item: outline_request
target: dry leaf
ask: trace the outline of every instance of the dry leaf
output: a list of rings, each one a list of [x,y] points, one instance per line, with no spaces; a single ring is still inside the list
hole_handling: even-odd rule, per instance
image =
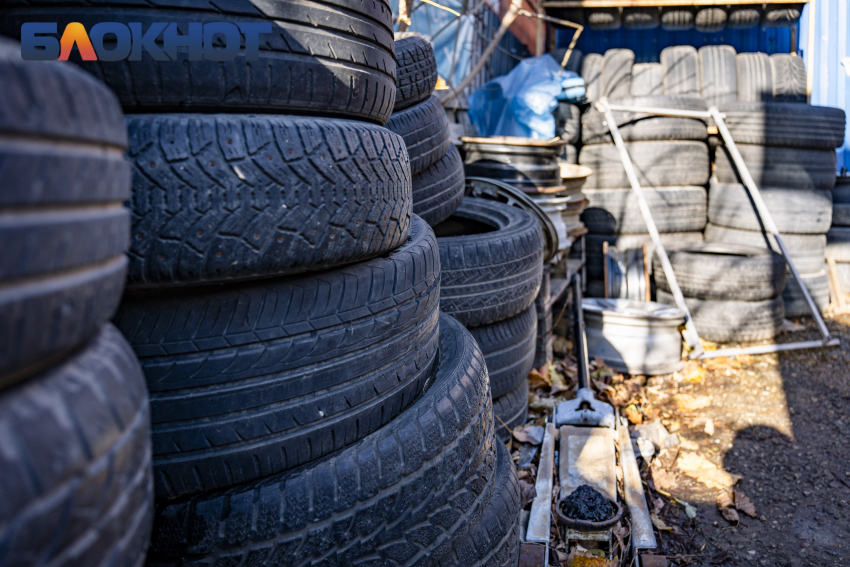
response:
[[[549,387],[550,385],[549,381],[540,374],[537,369],[533,369],[528,373],[529,387],[530,389],[534,389],[544,387]]]
[[[537,495],[535,485],[524,480],[519,481],[520,492],[520,496],[521,508],[523,508],[527,505],[532,502]]]
[[[699,445],[695,442],[690,440],[685,437],[680,433],[678,435],[680,446],[683,449],[691,451],[695,451],[699,449]]]
[[[711,398],[707,396],[694,396],[683,394],[679,394],[674,397],[680,410],[687,412],[705,408],[711,406]]]
[[[569,388],[564,379],[558,371],[556,366],[550,363],[548,366],[548,373],[551,385],[550,393],[555,394],[569,390]]]
[[[751,500],[738,490],[734,490],[734,503],[737,510],[751,517],[756,518],[757,514],[755,507]]]
[[[701,482],[710,488],[730,488],[743,477],[725,471],[720,469],[715,465],[703,457],[695,453],[689,452],[684,452],[679,455],[677,462],[677,467],[687,475]]]
[[[719,510],[722,516],[728,521],[734,523],[738,523],[740,520],[739,516],[737,512],[734,508],[726,507],[728,508],[720,508]]]
[[[673,528],[667,526],[665,522],[659,518],[655,513],[650,515],[652,523],[658,530],[663,531],[672,531]]]
[[[701,383],[705,379],[706,373],[703,367],[695,363],[690,363],[685,370],[684,379],[686,382],[693,383]]]
[[[643,417],[639,410],[633,405],[628,405],[623,411],[628,420],[632,423],[638,425],[643,422]]]
[[[527,443],[533,445],[538,445],[542,443],[543,438],[545,431],[542,426],[534,425],[523,427],[515,427],[512,432],[513,437],[518,441],[522,443]]]
[[[716,503],[718,508],[725,508],[734,506],[734,502],[732,496],[729,491],[724,490],[717,496]]]
[[[658,489],[666,491],[676,486],[676,480],[674,475],[665,469],[660,467],[651,467],[651,472],[654,485]]]

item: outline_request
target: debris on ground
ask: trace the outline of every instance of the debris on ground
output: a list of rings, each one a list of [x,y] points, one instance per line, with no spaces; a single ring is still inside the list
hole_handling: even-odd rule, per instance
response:
[[[560,507],[562,512],[567,518],[598,523],[611,519],[617,512],[618,506],[589,485],[581,485],[560,502]]]

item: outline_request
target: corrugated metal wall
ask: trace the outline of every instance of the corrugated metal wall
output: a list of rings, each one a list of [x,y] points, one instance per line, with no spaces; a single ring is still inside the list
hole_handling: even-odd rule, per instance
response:
[[[850,58],[850,10],[847,0],[814,0],[804,10],[799,25],[799,51],[807,65],[811,67],[812,79],[811,104],[843,108],[850,115],[850,90],[848,86],[847,67],[842,64],[842,59]],[[850,171],[850,127],[845,130],[845,142],[843,147],[838,150],[838,168],[846,167]],[[813,27],[812,37],[810,50],[810,31]],[[846,65],[850,66],[850,61],[846,61]],[[810,18],[813,11],[815,18]]]

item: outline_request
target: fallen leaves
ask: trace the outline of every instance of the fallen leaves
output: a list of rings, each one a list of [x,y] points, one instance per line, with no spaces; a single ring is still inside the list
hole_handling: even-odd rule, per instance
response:
[[[531,483],[524,480],[519,481],[520,492],[520,496],[521,508],[523,508],[532,502],[537,495],[535,485]]]
[[[707,396],[695,396],[684,394],[679,394],[674,396],[674,400],[675,400],[680,411],[689,412],[705,408],[711,406],[711,398]]]
[[[738,511],[756,519],[757,515],[755,507],[751,500],[740,490],[729,491],[724,489],[718,496],[716,501],[720,514],[728,521],[736,524],[741,520]]]
[[[713,463],[696,453],[690,452],[683,452],[679,455],[677,463],[678,468],[685,474],[704,484],[710,488],[716,488],[725,489],[731,487],[743,477],[720,469]]]
[[[751,500],[739,490],[734,490],[734,499],[735,507],[741,512],[751,517],[756,518],[757,514],[755,507]]]
[[[536,425],[531,425],[523,427],[515,427],[512,431],[512,436],[519,442],[537,446],[541,444],[544,436],[545,430],[542,426]]]
[[[661,519],[655,514],[650,514],[651,521],[655,528],[661,531],[672,531],[673,528],[669,526]]]

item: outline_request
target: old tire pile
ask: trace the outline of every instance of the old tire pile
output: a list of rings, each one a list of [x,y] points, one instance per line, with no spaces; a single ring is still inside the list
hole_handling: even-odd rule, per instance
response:
[[[463,197],[465,180],[462,160],[458,149],[449,142],[449,123],[445,109],[433,93],[437,81],[436,62],[431,44],[425,37],[414,33],[398,33],[396,37],[397,70],[398,80],[396,104],[386,127],[403,138],[409,156],[412,178],[413,212],[433,226],[450,216],[460,204]]]
[[[785,285],[785,265],[782,256],[768,249],[731,244],[705,243],[680,247],[669,251],[669,257],[677,280],[700,337],[716,343],[748,342],[772,339],[783,329],[784,305],[781,295]],[[659,302],[675,305],[671,290],[657,256],[654,261],[654,274]]]
[[[805,69],[801,57],[792,54],[736,53],[729,45],[701,48],[701,56],[718,64],[701,66],[702,85],[714,85],[725,93],[718,106],[726,115],[726,124],[783,238],[802,279],[820,310],[825,310],[829,302],[828,278],[822,260],[833,213],[832,190],[835,182],[836,148],[844,144],[845,112],[836,108],[806,105]],[[738,243],[778,249],[772,238],[767,236],[730,153],[719,141],[715,150],[715,174],[709,190],[708,226],[705,240]],[[811,312],[796,280],[789,274],[783,294],[786,317],[810,316]]]
[[[534,303],[540,289],[543,275],[543,234],[538,221],[530,214],[518,208],[490,200],[466,197],[451,217],[435,227],[442,271],[439,309],[450,314],[467,327],[482,349],[491,383],[496,435],[504,440],[510,437],[509,429],[524,423],[527,417],[528,391],[527,375],[533,366],[538,326],[545,323],[539,321]]]
[[[0,266],[0,516],[0,562],[10,565],[65,566],[89,565],[138,566],[145,562],[153,515],[153,497],[148,396],[139,363],[123,336],[109,322],[121,298],[127,264],[129,213],[121,204],[130,194],[129,165],[122,154],[128,143],[119,103],[103,84],[67,63],[22,61],[19,44],[0,38],[0,203],[0,237],[5,246]]]
[[[552,9],[546,10],[551,14],[584,24],[594,30],[614,30],[623,27],[627,29],[653,29],[659,26],[666,31],[682,31],[694,29],[701,33],[719,32],[725,28],[737,30],[759,27],[792,27],[799,21],[804,3],[784,4],[766,4],[756,3],[740,5],[695,6],[675,5],[660,7],[624,7],[586,8],[561,15],[555,14]]]
[[[615,117],[646,196],[658,230],[667,243],[700,241],[706,221],[706,185],[709,175],[709,158],[706,123],[699,119],[660,117],[637,113],[615,112]],[[587,254],[588,296],[599,296],[603,286],[603,242],[621,249],[638,247],[651,241],[603,113],[591,107],[581,117],[582,144],[578,162],[594,170],[583,190],[590,204],[581,217],[589,233],[585,238]],[[661,55],[661,63],[633,65],[634,55],[630,50],[612,49],[599,59],[598,69],[586,62],[591,55],[585,56],[585,80],[591,83],[589,98],[608,97],[611,102],[634,106],[649,106],[705,111],[706,105],[699,97],[697,51],[687,47],[666,48]]]
[[[826,235],[826,255],[833,257],[836,263],[839,281],[844,293],[850,293],[850,178],[842,176],[837,178],[835,186],[832,193],[833,205],[832,225]]]

